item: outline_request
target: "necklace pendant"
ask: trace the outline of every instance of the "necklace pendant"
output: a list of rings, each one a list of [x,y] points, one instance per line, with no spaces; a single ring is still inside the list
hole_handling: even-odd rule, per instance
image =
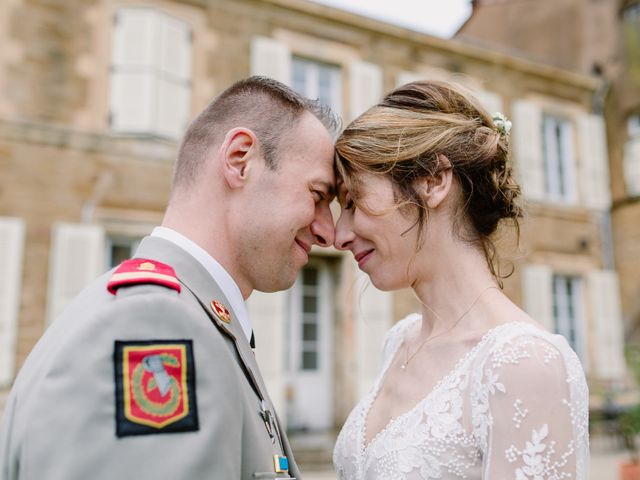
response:
[[[402,363],[400,367],[403,370],[405,370],[407,366],[407,363]]]

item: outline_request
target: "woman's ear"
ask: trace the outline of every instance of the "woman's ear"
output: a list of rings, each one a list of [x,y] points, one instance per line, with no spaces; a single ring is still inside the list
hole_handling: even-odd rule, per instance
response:
[[[436,175],[424,178],[419,180],[418,190],[425,200],[426,204],[429,209],[434,209],[441,205],[450,193],[453,181],[453,175],[451,163],[445,155],[438,155],[439,171]]]
[[[228,131],[219,150],[222,172],[228,186],[232,188],[240,188],[245,184],[250,170],[253,165],[252,161],[256,156],[252,154],[257,151],[257,139],[254,133],[250,129],[239,127]]]

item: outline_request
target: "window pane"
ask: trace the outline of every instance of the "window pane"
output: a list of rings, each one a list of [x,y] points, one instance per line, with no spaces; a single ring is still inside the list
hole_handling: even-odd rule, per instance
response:
[[[111,263],[110,268],[118,265],[127,259],[131,258],[131,245],[111,245]]]
[[[303,341],[315,341],[318,339],[317,334],[317,324],[315,323],[307,323],[303,324]]]
[[[293,89],[303,95],[306,95],[306,74],[305,72],[306,68],[304,62],[299,59],[293,58],[293,74],[292,85]]]
[[[318,311],[317,304],[317,300],[318,300],[316,296],[311,296],[305,295],[303,298],[303,312],[306,313],[315,313]]]
[[[302,370],[317,370],[317,352],[313,351],[304,351],[302,354]]]
[[[318,273],[317,269],[310,267],[305,267],[303,270],[303,285],[314,286],[318,284]]]

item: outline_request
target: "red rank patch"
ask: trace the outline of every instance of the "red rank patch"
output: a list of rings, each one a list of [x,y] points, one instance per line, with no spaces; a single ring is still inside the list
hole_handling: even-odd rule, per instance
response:
[[[198,430],[198,425],[195,396],[195,375],[192,348],[192,342],[189,340],[159,341],[116,341],[114,355],[116,378],[116,432],[119,437],[133,435],[168,432],[181,432]]]
[[[175,290],[181,292],[181,285],[175,273],[175,270],[170,266],[154,260],[136,258],[122,262],[111,277],[107,285],[108,291],[115,295],[118,288],[139,284],[155,284],[164,286]]]

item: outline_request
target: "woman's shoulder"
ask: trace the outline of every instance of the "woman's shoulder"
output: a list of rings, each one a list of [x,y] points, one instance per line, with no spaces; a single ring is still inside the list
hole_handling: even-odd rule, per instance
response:
[[[406,336],[408,331],[420,321],[421,315],[417,313],[413,313],[396,322],[387,332],[383,344],[383,357],[385,358],[394,351]]]
[[[584,376],[581,363],[576,353],[571,347],[564,336],[550,332],[540,325],[530,322],[515,321],[496,326],[490,333],[490,337],[486,345],[485,351],[492,359],[492,364],[498,366],[522,364],[524,366],[528,365],[533,367],[542,365],[551,367],[562,365],[570,376]]]
[[[421,315],[417,313],[411,313],[405,317],[395,323],[388,331],[386,335],[386,340],[394,339],[398,339],[403,340],[409,330],[420,321]]]

